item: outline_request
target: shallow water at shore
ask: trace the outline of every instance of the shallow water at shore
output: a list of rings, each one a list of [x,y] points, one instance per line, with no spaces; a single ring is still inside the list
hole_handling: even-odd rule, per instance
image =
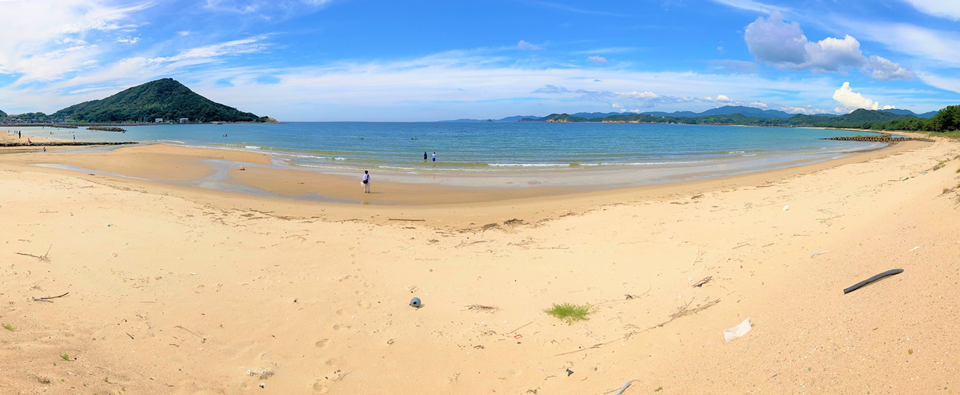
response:
[[[766,157],[765,162],[790,162],[803,158],[826,158],[855,151],[877,148],[879,144],[819,140],[825,137],[866,133],[820,129],[770,128],[707,125],[500,123],[461,124],[453,123],[288,123],[282,124],[169,125],[128,127],[126,133],[105,132],[82,129],[27,128],[32,135],[87,141],[135,141],[265,152],[291,166],[329,170],[371,168],[397,173],[539,171],[618,167],[668,167],[753,161],[755,157]],[[425,151],[430,158],[436,151],[437,161],[422,159]]]

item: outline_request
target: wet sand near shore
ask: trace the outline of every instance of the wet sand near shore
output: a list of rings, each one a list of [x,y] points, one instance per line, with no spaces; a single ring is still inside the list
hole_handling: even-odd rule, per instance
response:
[[[35,166],[56,157],[80,167],[159,180],[180,180],[209,171],[206,160],[269,164],[263,156],[234,157],[232,152],[146,147],[88,154],[0,153],[0,257],[4,257],[0,303],[0,353],[0,393],[265,393],[611,393],[636,378],[623,394],[662,393],[952,393],[960,389],[959,293],[960,275],[959,143],[901,143],[892,148],[822,163],[739,176],[647,187],[517,197],[506,187],[498,199],[402,205],[335,204],[267,198]],[[241,183],[297,195],[299,173],[250,172]],[[553,303],[591,304],[588,320],[567,324],[542,312]],[[844,296],[841,289],[893,267],[905,271]],[[726,344],[721,333],[749,317],[755,325],[744,337]],[[408,185],[419,194],[445,195],[436,185]],[[424,301],[420,310],[406,305],[414,295]],[[361,195],[357,180],[347,180],[354,193]]]
[[[421,178],[429,182],[417,183],[380,181],[381,174],[373,173],[372,194],[363,194],[357,177],[273,167],[269,155],[245,151],[193,148],[160,144],[126,147],[99,153],[59,153],[55,155],[26,157],[21,163],[66,165],[104,173],[99,175],[115,175],[196,187],[203,183],[209,189],[222,192],[236,186],[258,196],[310,201],[321,201],[375,205],[422,206],[467,204],[471,205],[505,201],[523,202],[558,196],[589,198],[616,193],[615,202],[625,197],[659,196],[667,193],[680,193],[729,186],[756,184],[766,179],[798,174],[848,163],[858,162],[907,149],[918,143],[909,142],[881,150],[864,152],[837,159],[806,164],[801,161],[785,164],[789,167],[732,176],[718,177],[709,173],[691,175],[704,179],[625,188],[613,186],[542,186],[538,180],[577,177],[606,177],[617,179],[616,175],[630,173],[631,169],[599,171],[582,169],[544,173],[513,171],[488,175],[430,174],[387,178]],[[221,171],[219,186],[203,179]],[[469,179],[459,184],[476,185],[464,188],[442,179]]]

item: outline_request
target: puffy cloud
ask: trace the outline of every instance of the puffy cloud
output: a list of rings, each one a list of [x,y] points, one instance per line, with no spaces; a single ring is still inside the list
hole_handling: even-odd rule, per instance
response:
[[[750,106],[754,107],[767,108],[768,106],[767,104],[757,101],[755,102],[750,103]]]
[[[960,20],[960,3],[948,0],[903,0],[910,4],[920,11],[935,16],[956,20]]]
[[[884,58],[874,55],[869,58],[865,63],[862,71],[873,78],[879,80],[887,81],[892,80],[910,80],[917,79],[917,75],[912,71],[903,67],[896,63]]]
[[[601,56],[595,55],[587,58],[587,60],[596,64],[606,64],[609,62],[608,61],[605,57]]]
[[[863,73],[879,80],[910,79],[916,78],[914,73],[894,62],[875,55],[868,58],[861,51],[859,41],[848,35],[841,39],[829,37],[814,43],[807,39],[797,22],[789,23],[783,21],[781,13],[775,11],[768,18],[760,17],[745,29],[744,38],[750,51],[758,62],[763,62],[780,69],[809,70],[821,72],[837,72],[847,68],[860,68]]]
[[[845,82],[842,87],[836,90],[832,98],[840,105],[834,110],[837,112],[848,112],[852,110],[863,108],[864,109],[878,110],[880,107],[879,103],[863,96],[859,93],[853,92],[850,86],[849,82]]]
[[[647,91],[641,92],[635,91],[630,92],[616,92],[617,95],[623,98],[627,98],[644,100],[651,99],[656,99],[661,97],[661,95],[651,92]]]
[[[789,23],[784,22],[780,13],[775,11],[767,18],[760,17],[746,27],[744,37],[749,50],[755,57],[759,61],[767,62],[775,65],[782,64],[800,65],[807,61],[806,45],[808,41],[797,22]]]
[[[723,94],[719,95],[715,98],[716,101],[727,102],[732,101],[725,95],[721,95]]]
[[[520,40],[517,46],[520,50],[541,50],[544,48],[543,47],[535,45],[525,41],[526,40]]]

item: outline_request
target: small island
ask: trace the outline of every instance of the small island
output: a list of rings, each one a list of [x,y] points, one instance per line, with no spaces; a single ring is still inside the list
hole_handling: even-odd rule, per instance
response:
[[[41,112],[26,113],[10,115],[0,111],[0,125],[69,127],[74,126],[91,126],[91,130],[100,130],[121,132],[125,130],[92,129],[92,127],[124,125],[140,125],[166,123],[184,124],[189,123],[278,123],[273,118],[242,111],[210,100],[198,94],[179,82],[171,78],[164,78],[129,88],[100,100],[89,101],[70,106],[48,115]]]

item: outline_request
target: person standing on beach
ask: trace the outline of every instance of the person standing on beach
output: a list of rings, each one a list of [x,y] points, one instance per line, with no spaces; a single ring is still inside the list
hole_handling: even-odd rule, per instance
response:
[[[423,155],[423,158],[425,162],[427,161],[428,157],[428,153],[425,151]]]
[[[435,162],[436,162],[436,152],[433,152],[432,157],[432,161]]]
[[[365,170],[364,173],[361,183],[364,188],[364,193],[370,193],[370,177],[369,172]]]

